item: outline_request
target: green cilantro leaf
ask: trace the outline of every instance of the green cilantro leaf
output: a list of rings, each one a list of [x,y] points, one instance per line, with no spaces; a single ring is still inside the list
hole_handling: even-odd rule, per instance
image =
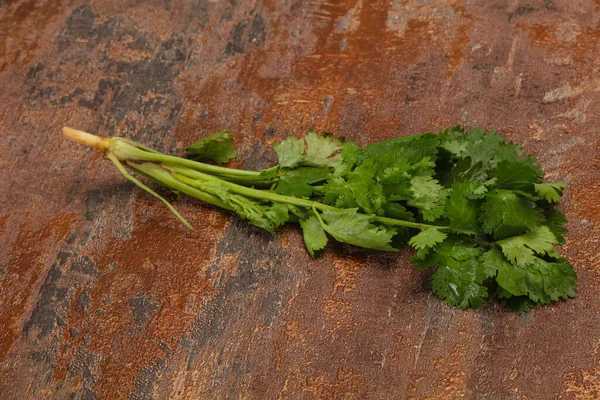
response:
[[[432,287],[438,296],[448,304],[452,306],[460,306],[463,310],[470,306],[475,308],[482,307],[488,294],[487,289],[478,282],[477,268],[478,268],[477,262],[472,260],[468,261],[460,262],[455,261],[450,258],[448,263],[439,266],[433,277],[432,283]]]
[[[549,227],[549,228],[555,236],[559,244],[565,243],[565,238],[564,240],[563,234],[567,232],[567,230],[564,226],[567,221],[564,215],[559,211],[555,209],[549,209],[544,212],[544,216],[545,220],[544,224]]]
[[[525,296],[531,301],[526,303],[528,308],[532,306],[532,302],[544,304],[561,299],[575,296],[576,280],[576,275],[573,267],[569,264],[561,262],[549,262],[537,257],[532,258],[528,264],[509,262],[498,249],[493,248],[480,258],[489,268],[497,270],[496,282],[503,291],[503,297],[508,298],[512,296],[519,298]],[[515,306],[524,299],[515,299]]]
[[[348,141],[343,143],[341,155],[342,161],[335,167],[334,176],[342,176],[348,173],[359,163],[363,156],[364,150],[357,145],[355,141]]]
[[[439,256],[437,252],[431,249],[427,248],[427,249],[422,250],[413,256],[411,258],[411,263],[415,265],[418,268],[423,269],[427,269],[435,266],[439,261]]]
[[[324,230],[319,220],[315,215],[311,215],[309,218],[299,221],[303,231],[303,236],[306,248],[309,253],[312,257],[315,257],[315,254],[326,246],[328,240]]]
[[[421,175],[414,177],[411,181],[411,190],[413,194],[413,198],[407,202],[409,205],[420,209],[424,220],[429,221],[433,221],[443,215],[447,194],[446,190],[437,181],[430,176],[425,176]]]
[[[510,310],[518,314],[524,313],[529,311],[540,306],[540,303],[535,302],[526,296],[511,296],[502,299],[502,303]]]
[[[365,146],[362,153],[363,158],[375,161],[379,165],[381,170],[393,165],[401,158],[411,164],[415,164],[427,157],[431,163],[436,161],[438,140],[437,135],[430,133],[425,134],[396,138],[375,143]]]
[[[525,234],[504,239],[497,241],[497,244],[502,248],[502,252],[510,262],[520,267],[535,264],[538,259],[535,254],[555,256],[554,246],[558,241],[550,229],[546,226],[540,226]]]
[[[482,222],[482,228],[485,233],[494,234],[494,238],[499,239],[520,234],[539,225],[543,219],[542,214],[533,202],[518,196],[509,190],[497,189],[488,193],[485,201],[481,207],[480,221]]]
[[[455,231],[459,231],[464,233],[473,234],[477,233],[480,229],[480,224],[478,220],[478,206],[476,202],[466,197],[474,191],[480,189],[476,183],[459,182],[452,185],[450,189],[450,194],[446,203],[446,215],[450,222],[450,228]]]
[[[537,182],[534,186],[536,193],[550,203],[557,203],[560,199],[562,195],[562,192],[566,185],[563,183],[543,183],[539,184]]]
[[[386,201],[383,191],[383,187],[374,179],[377,169],[376,165],[372,163],[363,163],[350,174],[348,176],[346,184],[356,200],[357,204],[364,213],[380,215],[384,213],[382,206]]]
[[[403,205],[395,202],[389,201],[383,205],[385,216],[396,219],[408,221],[414,221],[415,219],[414,214],[406,209]]]
[[[334,139],[332,134],[324,133],[320,136],[314,131],[310,131],[305,137],[306,145],[306,155],[304,161],[304,163],[308,165],[333,167],[334,169],[341,161],[342,159],[341,152],[344,142],[343,138]]]
[[[289,207],[285,204],[279,203],[275,203],[266,209],[265,214],[268,219],[272,222],[274,228],[283,225],[289,218]]]
[[[413,198],[413,192],[411,189],[411,182],[412,176],[407,172],[401,172],[397,169],[391,168],[384,172],[384,177],[379,182],[382,186],[384,195],[387,197],[388,201],[406,201]]]
[[[324,199],[325,204],[329,204],[341,208],[352,208],[359,207],[363,213],[369,214],[384,215],[383,205],[387,202],[382,187],[374,178],[377,167],[372,163],[364,163],[353,171],[346,175],[346,179],[339,176],[332,177],[323,187]]]
[[[408,244],[417,250],[417,258],[424,259],[426,254],[428,253],[428,250],[437,244],[443,242],[447,238],[447,234],[437,229],[433,228],[423,230],[409,240]]]
[[[514,189],[526,190],[534,184],[540,181],[543,174],[539,167],[526,164],[521,161],[502,161],[498,163],[493,175],[497,179],[496,184],[501,187],[516,188]]]
[[[482,263],[478,260],[481,250],[472,244],[459,242],[449,239],[436,248],[438,256],[438,268],[432,279],[432,287],[438,296],[448,304],[454,306],[459,306],[464,309],[468,307],[481,307],[484,303],[485,299],[488,295],[487,288],[482,284],[488,277]]]
[[[341,151],[344,143],[343,138],[334,139],[332,135],[325,133],[320,136],[315,131],[310,131],[301,139],[291,136],[280,143],[275,143],[273,147],[276,153],[281,167],[292,168],[299,166],[328,167],[335,168],[341,163],[342,159]]]
[[[497,186],[496,185],[497,180],[496,178],[492,178],[479,185],[473,189],[471,193],[466,193],[466,197],[470,199],[480,199],[484,198],[489,189],[489,188]]]
[[[280,167],[293,168],[299,165],[304,160],[304,151],[305,143],[304,139],[298,139],[294,136],[290,136],[280,143],[274,143],[273,147],[277,155]]]
[[[548,298],[547,301],[542,301],[545,303],[552,301],[557,301],[561,299],[565,299],[575,297],[575,290],[577,287],[577,275],[572,265],[565,262],[560,262],[556,263],[552,262],[540,261],[537,265],[542,274],[544,283],[544,290]]]
[[[328,177],[331,173],[330,168],[320,167],[299,167],[294,169],[284,170],[282,175],[280,177],[275,191],[280,194],[304,198],[310,198],[313,193],[313,189],[312,184],[322,181]]]
[[[454,157],[458,159],[463,159],[470,158],[472,167],[479,164],[482,170],[488,170],[494,168],[501,161],[515,161],[519,159],[523,152],[521,146],[511,143],[505,143],[504,137],[498,135],[493,131],[486,132],[481,128],[472,129],[465,133],[459,126],[440,134],[440,146],[448,151]]]
[[[209,159],[218,163],[226,163],[239,156],[233,145],[233,138],[228,131],[222,131],[202,139],[186,147],[186,151],[191,158],[202,158]]]
[[[463,128],[459,126],[455,126],[441,133],[440,136],[441,141],[440,143],[440,147],[446,150],[451,154],[456,157],[462,157],[468,153],[468,142]]]
[[[354,195],[354,192],[343,178],[338,176],[334,176],[328,180],[326,184],[323,187],[323,191],[324,195],[323,200],[325,204],[334,206],[340,208],[355,208],[359,206]]]
[[[493,248],[480,257],[487,269],[496,271],[497,275],[496,280],[500,287],[512,296],[520,296],[527,295],[530,291],[536,297],[543,293],[543,283],[540,275],[536,273],[532,274],[533,269],[520,267],[509,262],[497,248]]]
[[[325,210],[322,214],[321,224],[324,230],[336,239],[337,241],[375,250],[398,251],[390,245],[392,238],[396,233],[395,229],[391,227],[381,226],[375,225],[371,223],[371,216],[359,213],[355,207],[351,209],[335,210]]]

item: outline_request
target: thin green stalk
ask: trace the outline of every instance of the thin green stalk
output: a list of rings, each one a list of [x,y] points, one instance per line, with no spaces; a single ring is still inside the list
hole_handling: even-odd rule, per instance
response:
[[[266,181],[277,176],[274,170],[269,177],[260,172],[235,169],[217,166],[196,161],[149,151],[138,147],[136,142],[119,138],[110,139],[109,151],[116,155],[122,162],[127,160],[138,161],[151,161],[163,163],[171,163],[187,167],[195,170],[230,178],[237,178],[250,181],[254,180],[259,181]]]
[[[159,165],[150,162],[140,163],[127,162],[126,165],[135,171],[151,177],[164,186],[174,189],[208,203],[224,209],[231,210],[231,208],[219,198],[209,193],[207,193],[185,183],[173,177],[171,173]]]
[[[196,171],[190,171],[186,174],[173,170],[173,176],[178,180],[196,188],[202,188],[204,185],[202,181],[208,182],[225,187],[232,192],[248,197],[260,200],[265,200],[274,202],[294,205],[304,207],[316,207],[321,210],[337,210],[337,208],[325,205],[321,203],[289,196],[284,196],[268,191],[250,188],[207,175],[208,179],[199,178],[197,174],[203,174]],[[192,177],[189,175],[197,175]]]
[[[171,164],[163,164],[164,168],[168,169],[174,172],[174,177],[188,185],[197,187],[202,184],[198,181],[210,182],[227,187],[229,191],[252,198],[316,209],[323,211],[327,210],[332,211],[339,211],[338,208],[314,201],[278,194],[270,191],[253,189],[220,179],[216,177],[197,171]],[[400,220],[386,217],[372,216],[373,221],[389,225],[420,229],[421,230],[431,228],[446,230],[450,227],[438,226]]]
[[[400,220],[387,217],[375,216],[371,220],[382,223],[386,225],[402,226],[404,227],[420,229],[421,230],[434,228],[440,230],[450,230],[449,226],[439,226],[413,222],[409,221]]]
[[[192,226],[188,222],[168,201],[157,193],[128,173],[125,168],[114,154],[108,152],[107,158],[114,163],[114,164],[124,177],[132,182],[142,189],[160,200],[168,207],[170,211],[174,213],[183,224],[190,229],[193,230]]]

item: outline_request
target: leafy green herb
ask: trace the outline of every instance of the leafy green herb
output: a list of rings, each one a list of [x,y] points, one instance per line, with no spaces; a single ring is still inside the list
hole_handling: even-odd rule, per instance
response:
[[[534,188],[537,194],[544,199],[550,203],[557,203],[562,195],[562,192],[565,187],[565,183],[540,183],[542,184],[535,183]]]
[[[478,128],[466,131],[458,126],[436,134],[430,133],[387,140],[363,147],[312,131],[302,138],[290,137],[274,146],[279,164],[262,171],[239,170],[161,154],[140,144],[121,138],[102,138],[65,127],[65,134],[73,140],[99,148],[128,179],[162,201],[188,226],[187,221],[162,197],[131,175],[130,171],[151,179],[181,194],[186,194],[234,212],[254,225],[272,232],[284,223],[294,221],[300,224],[308,253],[314,257],[326,247],[329,236],[337,241],[373,250],[396,251],[405,244],[417,250],[411,261],[419,268],[438,267],[432,278],[432,289],[447,304],[464,308],[482,306],[488,297],[495,297],[515,312],[522,312],[541,305],[575,296],[577,278],[573,267],[556,252],[556,245],[564,243],[565,217],[554,208],[566,186],[562,183],[543,182],[543,173],[532,157],[524,156],[520,145],[505,142],[503,137]],[[237,156],[230,135],[224,131],[194,143],[186,149],[189,155],[224,163]]]
[[[205,158],[220,163],[227,163],[232,159],[237,158],[238,154],[233,145],[233,138],[228,131],[222,131],[200,140],[190,145],[186,149],[188,155],[195,159],[200,159]]]
[[[343,146],[343,139],[334,139],[331,134],[326,134],[319,136],[315,131],[310,131],[301,140],[291,136],[285,141],[281,143],[277,143],[274,148],[279,160],[279,166],[286,168],[294,168],[299,166],[336,167],[341,161],[341,156],[339,152]]]
[[[327,244],[328,240],[320,220],[316,215],[312,215],[307,218],[300,221],[303,232],[303,236],[307,250],[311,256],[315,256],[317,252],[323,249]]]
[[[393,251],[398,251],[389,244],[396,232],[394,228],[381,224],[373,225],[371,216],[364,214],[358,213],[358,209],[354,208],[348,209],[327,209],[323,211],[322,216],[315,210],[315,214],[319,220],[323,229],[338,241],[369,249]]]

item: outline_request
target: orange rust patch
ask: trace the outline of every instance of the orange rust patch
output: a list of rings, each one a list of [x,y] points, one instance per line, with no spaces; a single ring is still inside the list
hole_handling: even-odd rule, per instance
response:
[[[595,230],[600,231],[600,202],[598,202],[598,194],[600,190],[600,182],[596,181],[580,186],[574,189],[572,197],[574,202],[578,207],[573,211],[579,216],[585,218],[593,222]]]
[[[457,29],[454,37],[450,43],[448,47],[447,53],[448,61],[448,70],[446,76],[447,78],[451,78],[454,71],[462,61],[464,57],[465,48],[466,48],[470,41],[470,37],[469,34],[472,28],[472,25],[460,25]]]
[[[86,349],[101,356],[100,368],[103,379],[97,383],[95,389],[101,398],[116,398],[118,393],[130,393],[140,367],[152,364],[175,349],[195,319],[199,305],[203,298],[213,294],[213,277],[205,273],[205,268],[215,256],[216,245],[229,218],[224,214],[215,213],[216,218],[205,218],[196,231],[183,231],[178,227],[174,229],[162,225],[155,219],[137,220],[130,239],[124,242],[114,239],[110,242],[101,258],[96,263],[98,270],[103,273],[89,292],[92,302],[85,315],[72,304],[67,320],[69,326],[77,329],[82,333],[75,338],[63,333],[64,342],[74,347],[66,351],[56,361],[60,368],[54,372],[57,377],[63,376],[76,355],[74,352],[88,334],[93,337]],[[136,325],[132,311],[131,299],[140,294],[152,300],[157,309],[148,316],[148,321],[142,326]],[[215,211],[199,210],[208,213]]]
[[[467,346],[459,344],[456,344],[451,354],[449,360],[445,360],[441,363],[437,362],[435,365],[436,369],[440,368],[444,369],[443,380],[440,384],[440,399],[446,399],[454,397],[464,397],[465,395],[464,389],[465,385],[466,373],[461,368],[463,360],[467,354]]]
[[[460,369],[468,350],[466,345],[456,344],[453,349],[448,358],[433,359],[434,370],[442,375],[439,381],[434,381],[433,386],[434,395],[416,396],[417,387],[413,384],[409,384],[409,390],[412,394],[408,398],[412,400],[420,399],[429,400],[439,400],[455,398],[465,398],[465,382],[467,374]],[[413,382],[418,383],[426,377],[414,373],[411,377]]]
[[[336,257],[333,263],[336,275],[331,296],[332,298],[337,292],[339,288],[344,294],[356,287],[356,279],[358,272],[361,268],[353,259],[347,258]]]
[[[595,27],[581,26],[574,22],[558,19],[553,25],[541,24],[535,24],[528,26],[520,23],[517,27],[528,32],[532,42],[536,45],[546,47],[551,53],[563,53],[568,54],[570,59],[579,64],[584,65],[588,65],[589,61],[593,59],[600,49],[600,27]]]
[[[368,384],[363,375],[355,372],[350,367],[346,369],[339,367],[336,376],[333,378],[323,375],[314,376],[308,377],[301,391],[312,393],[315,398],[336,398],[353,399],[364,398],[369,392]]]
[[[9,66],[19,62],[25,65],[29,64],[38,54],[36,54],[41,40],[46,40],[47,36],[43,33],[45,29],[60,12],[62,8],[62,1],[53,1],[39,2],[35,0],[28,0],[16,5],[14,9],[5,11],[8,15],[0,19],[0,30],[3,34],[0,37],[0,71],[4,71]],[[6,7],[11,7],[11,4],[7,4]]]
[[[596,399],[600,398],[600,362],[597,367],[590,370],[581,370],[576,372],[565,374],[563,378],[566,385],[565,393],[571,395],[573,399],[580,400]]]

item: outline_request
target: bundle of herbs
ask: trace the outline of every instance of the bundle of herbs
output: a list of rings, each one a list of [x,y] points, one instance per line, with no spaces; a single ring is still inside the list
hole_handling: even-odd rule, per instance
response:
[[[290,137],[274,146],[279,162],[276,166],[260,171],[239,170],[198,161],[204,159],[225,163],[238,156],[228,132],[220,132],[187,147],[188,158],[165,155],[133,141],[118,137],[104,138],[69,128],[63,129],[66,137],[101,150],[126,178],[162,201],[186,226],[191,227],[167,200],[132,175],[130,171],[161,184],[180,194],[186,194],[235,213],[252,224],[272,232],[286,222],[296,222],[301,226],[307,251],[313,258],[325,247],[329,239],[373,250],[396,251],[404,244],[417,250],[411,260],[419,268],[437,267],[432,279],[433,291],[450,305],[464,308],[482,306],[488,297],[496,297],[514,311],[520,312],[564,298],[574,297],[577,277],[572,265],[556,252],[555,246],[564,242],[565,218],[555,207],[565,187],[564,183],[542,183],[543,172],[532,157],[524,156],[521,146],[506,142],[502,136],[478,128],[466,131],[459,126],[437,134],[429,133],[392,139],[360,147],[354,142],[311,131],[302,138]]]

